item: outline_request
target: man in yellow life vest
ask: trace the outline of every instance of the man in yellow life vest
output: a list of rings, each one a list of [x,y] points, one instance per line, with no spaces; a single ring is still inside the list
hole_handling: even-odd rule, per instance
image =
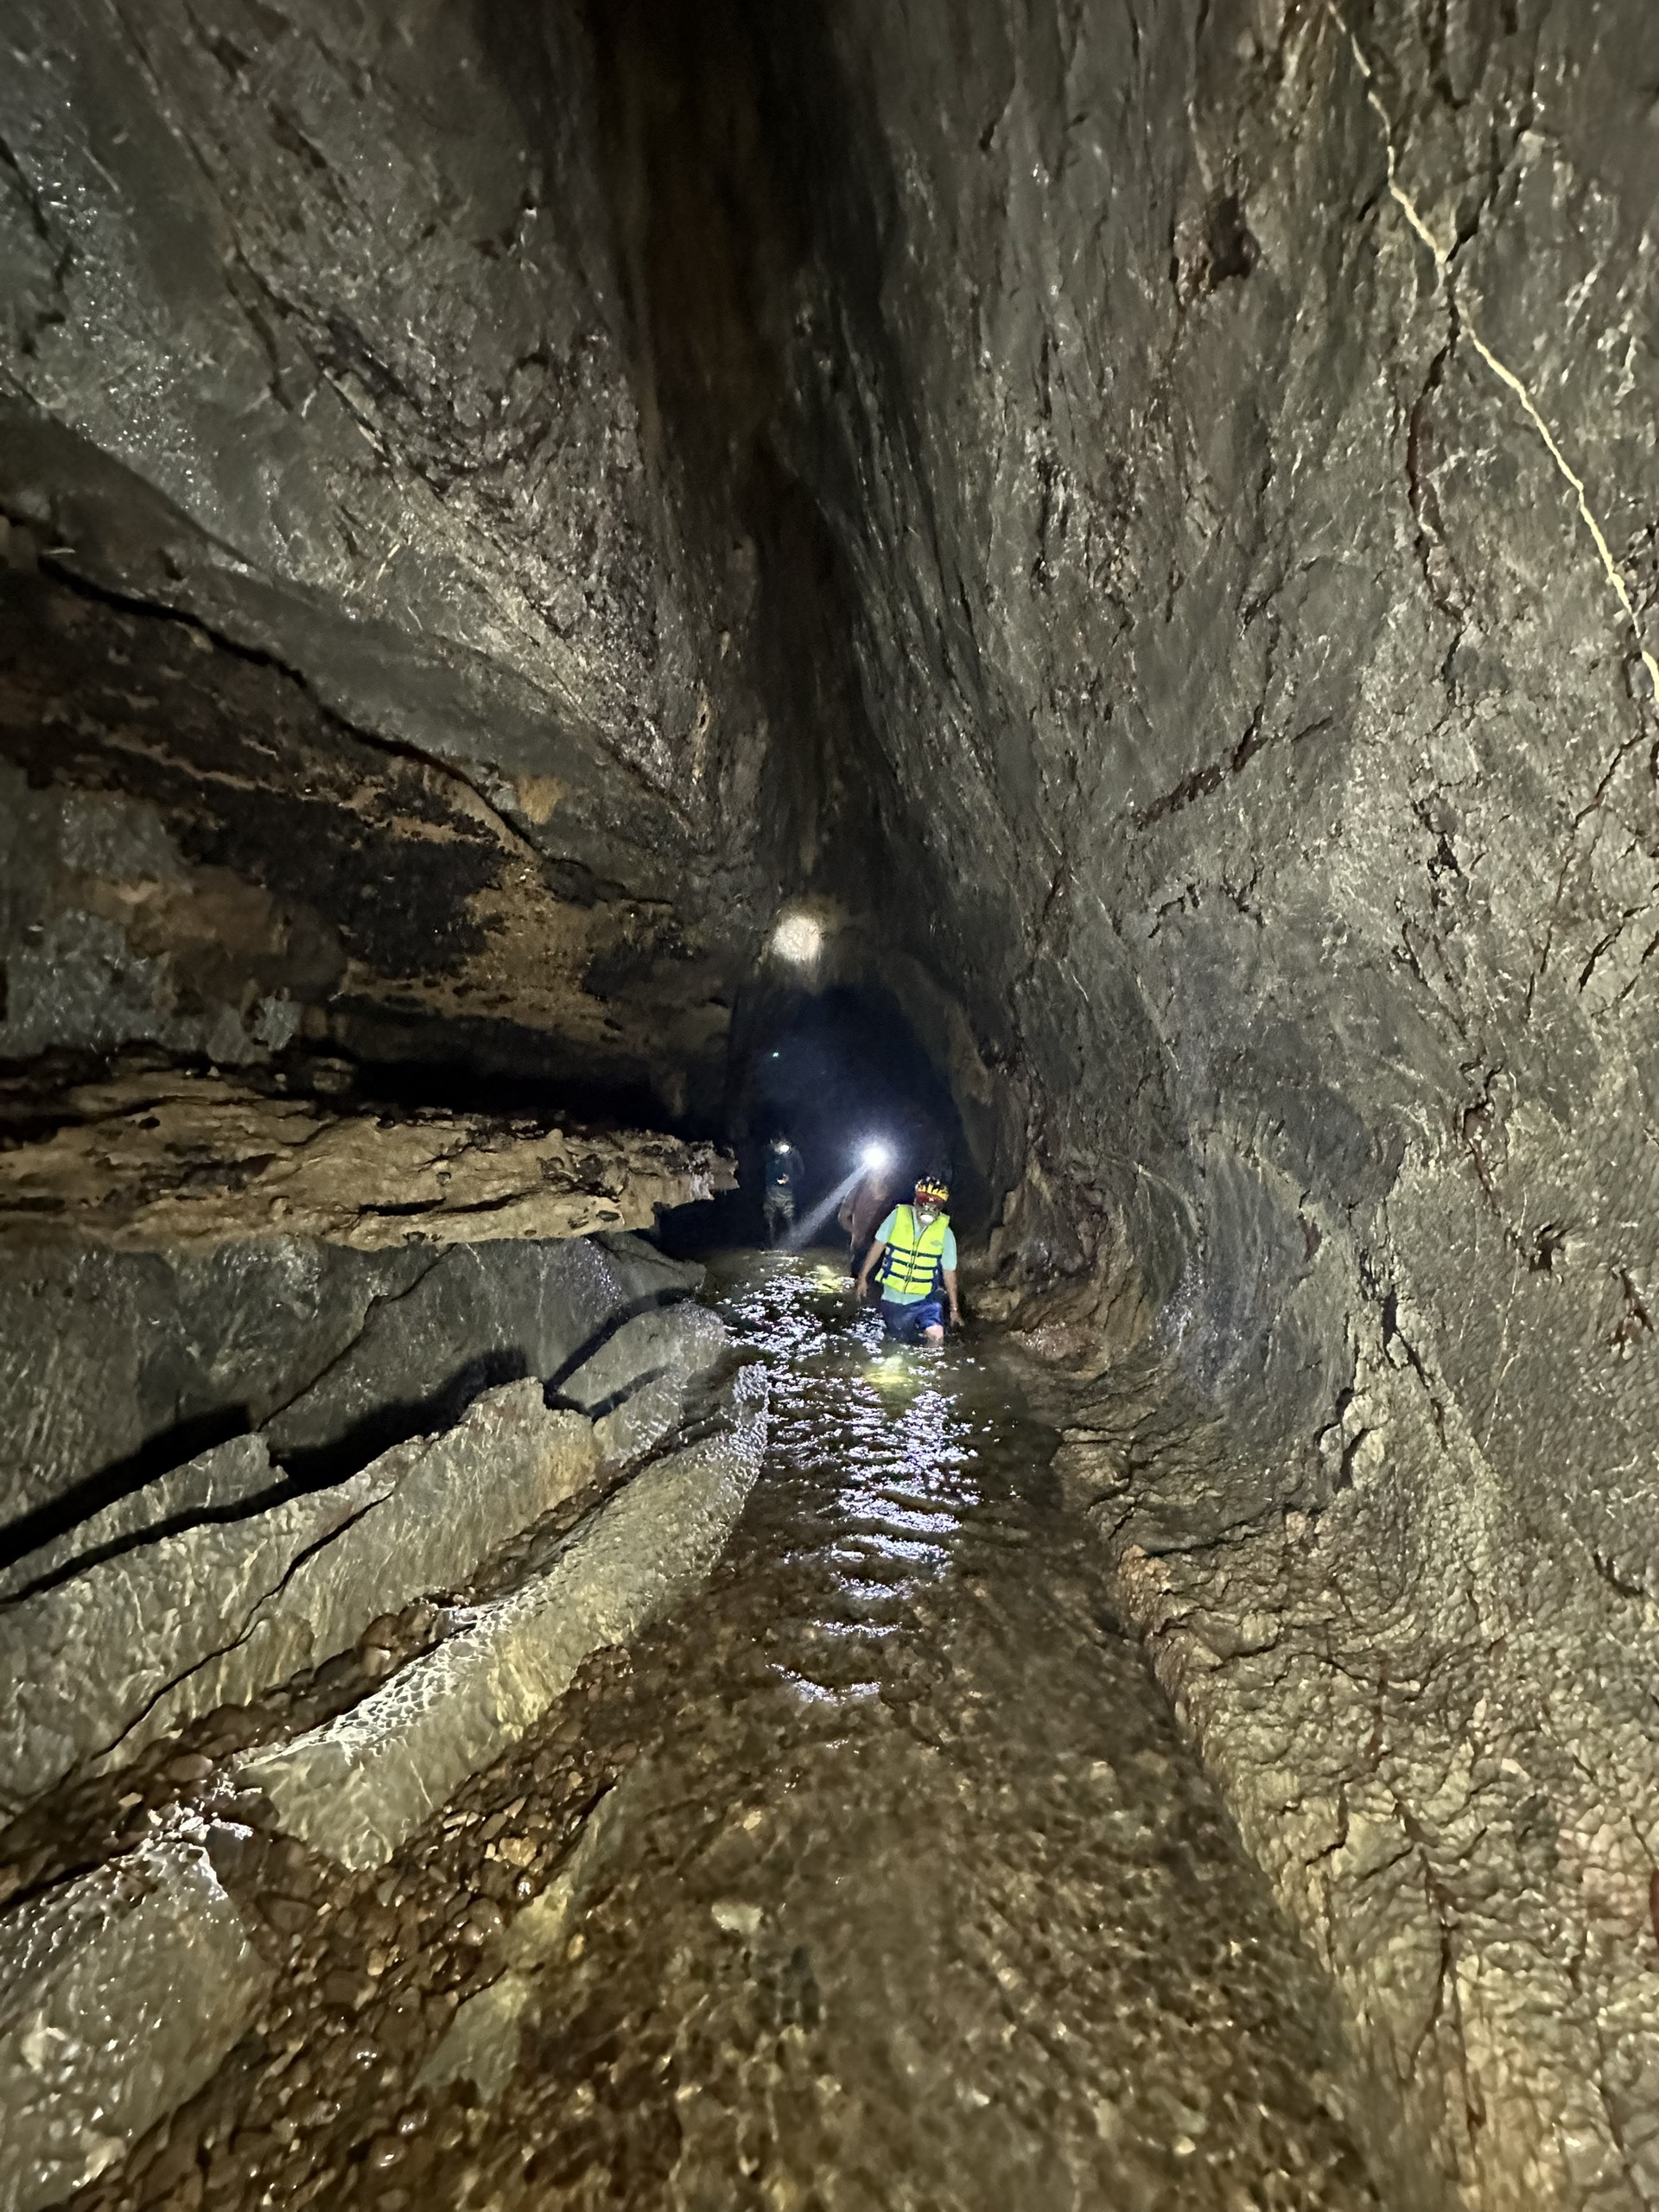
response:
[[[947,1306],[952,1326],[961,1326],[957,1280],[957,1247],[944,1209],[950,1194],[942,1180],[925,1176],[915,1186],[913,1204],[896,1206],[880,1224],[857,1277],[857,1294],[861,1303],[873,1269],[880,1268],[882,1322],[887,1335],[906,1342],[943,1343]]]

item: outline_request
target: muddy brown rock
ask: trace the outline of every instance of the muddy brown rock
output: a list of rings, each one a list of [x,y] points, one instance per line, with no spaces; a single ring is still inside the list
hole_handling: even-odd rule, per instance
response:
[[[731,1164],[713,1149],[637,1134],[596,1135],[429,1113],[410,1117],[336,1114],[315,1101],[265,1095],[222,1077],[143,1076],[69,1092],[58,1109],[66,1118],[50,1136],[0,1150],[0,1239],[14,1243],[72,1243],[140,1251],[202,1248],[270,1232],[359,1249],[566,1237],[653,1226],[659,1209],[703,1201],[734,1182]]]

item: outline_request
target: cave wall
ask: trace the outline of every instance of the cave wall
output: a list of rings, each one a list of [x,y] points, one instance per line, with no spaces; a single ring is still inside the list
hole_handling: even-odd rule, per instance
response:
[[[1286,1434],[1335,1395],[1345,1301],[1358,1286],[1434,1369],[1501,1465],[1535,1461],[1541,1437],[1584,1474],[1646,1465],[1655,1387],[1642,1357],[1654,1268],[1656,737],[1644,632],[1656,590],[1651,254],[1652,99],[1624,67],[1641,10],[1233,5],[1162,9],[836,10],[822,47],[801,34],[795,81],[836,81],[840,98],[793,116],[823,211],[819,260],[799,299],[798,454],[856,563],[866,690],[921,880],[934,962],[963,978],[988,1043],[1012,1055],[1035,1103],[1031,1179],[1058,1202],[1012,1218],[1042,1255],[1142,1268],[1195,1380]],[[1312,1287],[1329,1239],[1345,1254],[1330,1284]]]
[[[1640,2204],[1652,2195],[1654,1725],[1643,1656],[1659,1587],[1655,1487],[1656,769],[1653,91],[1630,67],[1649,22],[1637,6],[1207,4],[892,10],[850,0],[817,28],[798,18],[775,80],[820,220],[797,308],[795,456],[847,549],[867,702],[911,866],[902,927],[932,972],[961,979],[980,1058],[1024,1105],[1027,1147],[980,1296],[1092,1385],[1061,1460],[1119,1561],[1121,1592],[1258,1853],[1331,1963],[1432,2157],[1475,2204]]]
[[[1084,1384],[1069,1471],[1119,1558],[1122,1591],[1255,1849],[1331,1961],[1441,2163],[1483,2204],[1639,2202],[1659,2044],[1649,1996],[1655,1733],[1640,1654],[1659,1588],[1654,1485],[1656,854],[1653,107],[1637,0],[980,0],[951,8],[540,7],[17,0],[0,77],[0,752],[6,812],[0,1055],[142,1045],[246,1065],[305,1042],[362,1057],[640,1087],[659,1115],[716,1116],[728,1011],[782,892],[807,894],[844,926],[833,973],[891,987],[956,1084],[976,1163],[1004,1200],[976,1294]]]

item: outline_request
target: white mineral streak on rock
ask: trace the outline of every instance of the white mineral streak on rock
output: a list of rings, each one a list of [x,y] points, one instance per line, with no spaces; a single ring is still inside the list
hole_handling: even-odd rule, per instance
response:
[[[219,1881],[200,1834],[180,1827],[8,1917],[0,1934],[0,2212],[30,2212],[60,2201],[123,2157],[132,2142],[206,2082],[245,2030],[270,1984],[270,1972],[251,1948],[237,1910]]]
[[[1629,579],[1614,555],[1603,524],[1591,507],[1586,480],[1570,461],[1526,384],[1491,348],[1481,334],[1469,302],[1458,286],[1453,264],[1456,246],[1449,247],[1438,238],[1400,177],[1394,121],[1376,87],[1375,70],[1365,50],[1332,0],[1326,0],[1327,12],[1344,36],[1365,86],[1367,100],[1382,128],[1389,193],[1416,237],[1430,253],[1446,296],[1482,362],[1519,403],[1557,470],[1573,493],[1580,518],[1591,538],[1603,569],[1633,637],[1655,693],[1659,694],[1659,661],[1649,648]]]
[[[16,1686],[9,1709],[0,1803],[17,1808],[84,1761],[124,1759],[156,1736],[226,1703],[239,1703],[350,1647],[374,1618],[463,1580],[489,1554],[590,1480],[596,1465],[591,1427],[579,1414],[545,1408],[540,1382],[527,1379],[485,1394],[448,1434],[400,1444],[345,1484],[284,1502],[245,1519],[207,1522],[118,1555],[0,1611],[0,1671]]]
[[[511,1597],[477,1610],[456,1637],[343,1716],[285,1746],[254,1752],[240,1765],[241,1780],[270,1797],[282,1827],[355,1870],[383,1864],[474,1773],[496,1758],[564,1693],[583,1661],[594,1650],[625,1642],[706,1575],[721,1552],[759,1471],[766,1430],[765,1380],[755,1369],[745,1369],[728,1395],[734,1420],[724,1432],[651,1465],[579,1529],[553,1568]]]

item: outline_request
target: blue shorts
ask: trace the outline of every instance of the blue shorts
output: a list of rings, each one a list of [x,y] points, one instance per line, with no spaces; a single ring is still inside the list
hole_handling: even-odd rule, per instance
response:
[[[944,1327],[945,1319],[944,1303],[939,1298],[932,1297],[907,1304],[882,1300],[880,1309],[886,1335],[902,1342],[918,1342],[929,1327]]]

